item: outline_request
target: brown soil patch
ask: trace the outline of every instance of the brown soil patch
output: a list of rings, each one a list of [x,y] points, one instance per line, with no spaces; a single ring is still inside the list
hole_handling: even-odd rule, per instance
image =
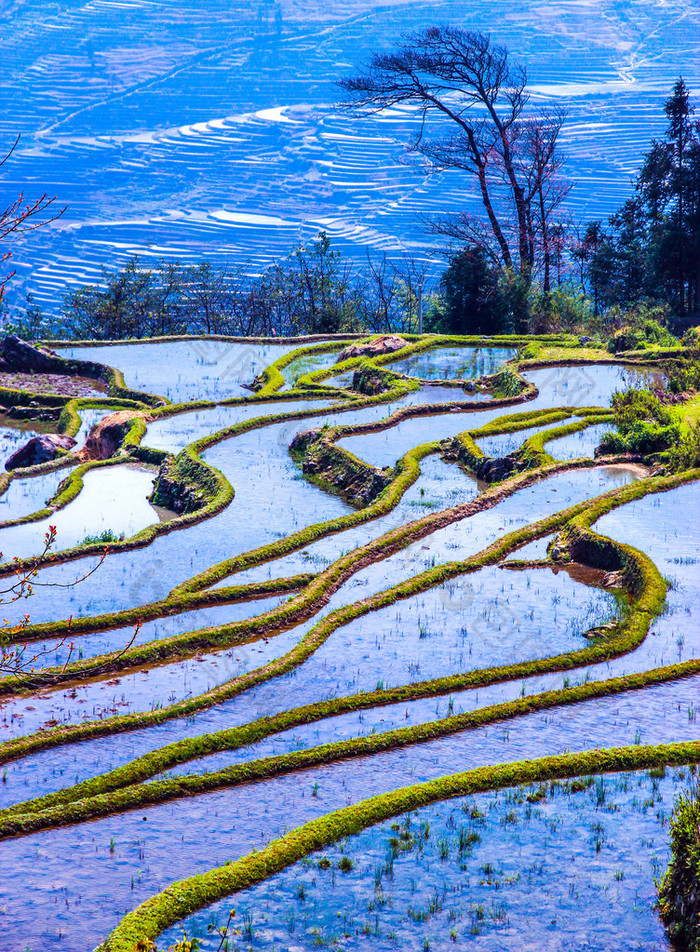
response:
[[[98,393],[106,393],[108,389],[106,384],[87,377],[52,374],[39,374],[16,372],[0,372],[0,387],[42,394],[62,395],[74,397],[85,396],[92,396]]]

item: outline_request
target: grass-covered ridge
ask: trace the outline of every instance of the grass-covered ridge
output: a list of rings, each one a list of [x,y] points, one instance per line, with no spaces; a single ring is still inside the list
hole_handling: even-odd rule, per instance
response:
[[[582,675],[588,666],[628,654],[641,645],[664,608],[668,584],[646,553],[598,534],[594,526],[600,517],[645,496],[664,493],[700,478],[700,468],[640,470],[637,481],[563,507],[549,516],[515,529],[504,524],[497,539],[467,558],[434,564],[363,599],[362,595],[317,619],[312,618],[356,574],[441,529],[498,507],[506,498],[555,475],[599,467],[644,456],[615,448],[596,459],[553,460],[546,448],[551,441],[615,419],[610,407],[544,406],[534,410],[526,408],[538,391],[520,375],[530,367],[602,364],[649,366],[672,355],[655,348],[607,356],[564,335],[539,338],[410,337],[405,349],[378,357],[353,358],[300,375],[294,388],[282,391],[285,368],[298,359],[341,350],[351,334],[314,345],[306,341],[259,375],[262,388],[251,397],[222,399],[222,404],[251,407],[245,419],[195,440],[174,456],[148,447],[147,422],[216,406],[201,400],[155,406],[145,400],[80,398],[64,405],[60,428],[77,433],[81,408],[137,410],[113,459],[75,465],[47,507],[20,520],[35,520],[76,500],[85,471],[135,458],[161,468],[153,500],[180,511],[177,518],[108,545],[113,553],[147,545],[157,536],[206,519],[229,504],[237,488],[202,458],[207,448],[251,430],[282,422],[334,415],[333,424],[301,437],[293,449],[304,477],[353,499],[356,510],[292,532],[198,572],[158,600],[119,611],[30,625],[22,634],[27,643],[108,631],[194,609],[281,594],[290,596],[278,607],[242,621],[212,625],[41,671],[44,692],[249,643],[313,619],[303,636],[280,656],[208,690],[152,709],[54,726],[0,743],[0,763],[196,715],[251,690],[300,668],[341,627],[424,592],[503,561],[527,544],[553,536],[543,567],[571,562],[608,572],[629,597],[629,610],[604,631],[592,630],[583,647],[404,683],[296,706],[236,726],[175,741],[113,769],[0,811],[0,837],[21,836],[250,783],[267,781],[318,766],[365,758],[461,733],[603,698],[630,694],[699,674],[700,663],[695,657],[626,675],[591,680]],[[313,822],[323,829],[322,843],[303,826],[247,858],[179,884],[130,913],[102,948],[132,950],[135,942],[152,943],[164,928],[220,897],[245,888],[326,844],[414,806],[397,809],[407,799],[418,805],[466,792],[543,779],[698,760],[695,745],[670,745],[654,748],[634,747],[485,768],[387,794]],[[160,777],[169,769],[214,753],[241,749],[288,730],[335,716],[560,672],[563,684],[457,714],[276,755],[251,759],[233,767],[177,777]],[[485,477],[485,457],[476,440],[543,427],[511,453],[512,468],[491,469],[491,485],[481,484],[476,499],[428,512],[339,555],[318,571],[274,578],[274,561],[323,540],[391,513],[420,476],[422,462],[435,455]],[[520,351],[496,380],[474,382],[483,399],[459,391],[456,381],[438,381],[455,395],[449,402],[431,403],[415,399],[421,383],[391,370],[392,361],[461,344],[472,346],[512,346]],[[436,418],[455,411],[463,415],[464,428],[457,436],[412,447],[395,465],[380,470],[337,445],[345,436],[380,434],[413,417]],[[377,420],[344,424],[345,410],[399,403]],[[266,563],[273,565],[271,580],[238,583],[235,575]],[[89,544],[55,554],[56,564],[103,551],[105,545]],[[347,370],[353,373],[359,389],[331,387],[324,381]],[[0,680],[0,694],[31,696],[33,687]],[[471,411],[494,411],[489,424],[469,427]],[[274,414],[258,418],[254,407],[275,402]],[[285,402],[308,399],[308,408],[285,412]],[[686,420],[692,399],[671,409]],[[9,575],[18,565],[6,563],[0,570]],[[314,400],[334,401],[320,411]]]
[[[604,749],[581,754],[567,754],[491,767],[483,767],[379,795],[311,821],[248,855],[207,872],[173,884],[129,913],[99,948],[98,952],[132,952],[139,944],[152,942],[169,926],[224,897],[240,892],[272,876],[303,858],[344,837],[351,836],[377,823],[441,800],[518,785],[597,774],[692,764],[700,762],[700,742]]]

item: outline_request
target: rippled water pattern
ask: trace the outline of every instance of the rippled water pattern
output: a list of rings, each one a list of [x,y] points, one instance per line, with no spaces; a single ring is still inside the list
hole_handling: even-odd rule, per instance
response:
[[[540,4],[529,0],[504,0],[494,20],[493,5],[482,0],[395,0],[381,4],[365,0],[336,0],[323,6],[304,0],[283,0],[281,33],[278,37],[273,5],[234,0],[130,2],[60,0],[49,7],[39,0],[9,1],[3,7],[1,107],[6,147],[17,133],[23,134],[17,153],[3,172],[8,190],[55,194],[69,209],[58,224],[31,234],[14,254],[18,275],[11,288],[11,302],[32,289],[46,309],[57,310],[67,288],[101,281],[100,266],[115,267],[136,252],[153,264],[163,257],[191,264],[206,259],[244,265],[254,273],[325,228],[339,249],[361,262],[367,250],[395,254],[433,246],[415,216],[478,208],[478,196],[464,176],[434,169],[427,175],[403,158],[407,142],[419,130],[419,115],[398,108],[367,120],[337,111],[337,78],[358,69],[374,49],[387,47],[405,32],[445,21],[492,32],[528,67],[534,104],[562,103],[570,113],[562,138],[568,173],[576,183],[567,208],[587,219],[605,219],[630,193],[630,180],[651,140],[664,129],[663,101],[681,71],[691,89],[698,84],[699,10],[694,0]]]
[[[584,941],[591,948],[668,949],[654,906],[654,877],[667,865],[667,821],[674,795],[687,783],[681,771],[659,777],[643,773],[595,778],[577,792],[565,785],[511,790],[433,806],[372,828],[188,919],[157,940],[164,949],[186,930],[212,952],[219,946],[207,926],[221,924],[235,906],[238,947],[293,950],[335,945],[356,949],[524,948],[564,950]],[[599,747],[697,739],[700,676],[534,713],[420,743],[173,801],[0,843],[3,949],[92,949],[129,910],[175,881],[235,859],[311,819],[377,794],[471,768]],[[634,378],[621,366],[596,365],[528,371],[540,394],[520,406],[434,409],[434,403],[466,400],[461,388],[424,387],[405,399],[332,413],[332,401],[287,399],[216,406],[174,414],[149,423],[143,445],[177,452],[196,439],[259,416],[256,426],[212,445],[203,456],[231,482],[236,496],[223,511],[199,523],[160,535],[146,547],[110,554],[94,574],[76,586],[70,583],[96,566],[96,556],[44,569],[30,603],[10,607],[41,622],[147,605],[216,563],[322,522],[355,513],[349,502],[306,479],[287,451],[296,432],[341,423],[377,424],[373,431],[345,438],[340,444],[374,465],[392,465],[412,447],[462,433],[523,409],[608,407],[612,393]],[[0,767],[0,809],[104,773],[169,744],[329,699],[558,654],[587,646],[587,630],[625,616],[630,603],[601,584],[603,574],[533,565],[523,568],[489,565],[340,624],[303,664],[204,710],[147,727],[41,751]],[[1,701],[0,730],[3,741],[45,728],[162,709],[210,690],[291,652],[321,620],[442,564],[470,558],[516,529],[649,475],[643,467],[623,465],[574,469],[537,480],[490,508],[462,517],[359,569],[297,624],[227,646],[169,658],[166,662]],[[327,717],[288,727],[246,746],[194,758],[164,771],[164,776],[193,776],[264,758],[420,724],[551,690],[700,657],[698,549],[700,486],[695,483],[629,503],[598,520],[596,531],[646,551],[670,583],[666,609],[637,649],[606,662]],[[420,475],[390,512],[222,579],[215,589],[322,571],[353,551],[410,522],[478,501],[483,485],[437,453],[421,460]],[[277,346],[251,345],[227,380],[217,385],[212,367],[241,350],[207,345],[207,359],[180,343],[96,347],[93,354],[123,371],[127,384],[180,401],[202,393],[215,400],[237,395],[239,385],[286,351]],[[66,508],[52,515],[62,548],[107,529],[127,537],[171,514],[154,511],[147,499],[156,469],[123,463],[87,472],[82,490]],[[135,645],[255,618],[297,597],[276,593],[145,621],[135,634]],[[121,623],[109,630],[74,636],[75,649],[43,641],[52,664],[66,661],[72,649],[84,660],[121,647],[134,635],[133,626]],[[1,505],[20,514],[44,504],[66,471],[12,482]],[[544,444],[557,460],[592,455],[604,428],[598,425]],[[0,530],[0,547],[10,554],[38,552],[48,520]],[[488,454],[512,452],[539,427],[479,439]],[[545,559],[549,536],[513,552],[505,559]],[[328,354],[294,360],[291,373],[332,364]],[[404,405],[420,413],[392,424],[386,418]],[[308,418],[272,422],[266,417],[312,410]],[[103,410],[86,412],[80,439]],[[444,373],[446,352],[435,351],[436,375]],[[20,443],[19,432],[7,426],[8,446]],[[353,862],[347,873],[338,867],[344,855]],[[457,352],[449,367],[466,364]]]

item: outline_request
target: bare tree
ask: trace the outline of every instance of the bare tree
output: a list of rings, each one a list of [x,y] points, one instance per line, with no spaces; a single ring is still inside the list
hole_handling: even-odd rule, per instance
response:
[[[522,178],[527,184],[525,195],[525,205],[527,212],[530,265],[541,268],[543,288],[546,295],[551,290],[551,269],[557,258],[557,223],[555,215],[572,188],[563,178],[562,169],[564,160],[557,150],[558,138],[566,117],[565,111],[557,108],[530,121],[521,123],[516,141],[516,160]]]
[[[429,274],[431,267],[431,263],[424,259],[420,259],[405,253],[402,258],[394,264],[394,269],[405,289],[408,317],[409,329],[412,329],[414,311],[416,319],[417,334],[423,334],[423,314],[424,292],[429,280]]]
[[[402,316],[398,308],[398,285],[395,271],[384,251],[376,260],[366,249],[367,267],[362,275],[358,298],[361,309],[362,324],[369,330],[380,333],[403,331]]]
[[[530,283],[538,261],[538,241],[543,265],[549,264],[547,241],[553,213],[567,192],[557,181],[562,165],[556,146],[564,114],[559,112],[528,119],[524,114],[528,102],[526,70],[511,63],[507,48],[492,43],[488,35],[443,25],[405,35],[402,44],[390,53],[374,53],[365,73],[341,80],[340,85],[350,95],[344,105],[371,114],[401,104],[414,106],[420,111],[420,127],[409,148],[445,168],[466,170],[476,177],[486,219],[466,213],[433,222],[435,231],[482,250],[490,260],[514,271]],[[426,135],[429,117],[441,118],[437,136]]]
[[[43,226],[57,219],[64,213],[66,206],[55,212],[51,208],[56,199],[45,193],[33,201],[26,202],[24,193],[20,192],[0,213],[0,241],[6,240],[10,236],[19,236]],[[9,150],[0,161],[0,169],[4,166],[15,150],[20,140],[19,134]],[[14,271],[4,276],[0,276],[0,301],[4,294],[7,283],[15,273]],[[12,257],[12,251],[0,252],[0,263],[6,261]]]

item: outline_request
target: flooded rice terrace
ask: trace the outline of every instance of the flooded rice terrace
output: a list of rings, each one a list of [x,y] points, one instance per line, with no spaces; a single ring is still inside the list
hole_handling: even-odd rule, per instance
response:
[[[160,950],[193,938],[201,950],[412,949],[671,949],[656,910],[656,881],[669,863],[668,823],[675,797],[693,782],[687,765],[645,767],[646,746],[696,740],[700,687],[699,571],[698,482],[663,482],[634,460],[595,459],[612,393],[632,382],[656,381],[654,368],[608,363],[523,370],[534,390],[508,401],[464,383],[500,370],[518,351],[504,347],[437,347],[388,363],[415,387],[366,398],[351,389],[352,373],[332,376],[335,350],[292,356],[272,392],[257,397],[242,386],[300,345],[183,341],[75,348],[66,352],[120,368],[128,386],[163,404],[145,412],[138,460],[87,465],[79,491],[48,515],[44,510],[77,463],[32,476],[19,469],[0,498],[0,547],[7,558],[39,555],[49,524],[58,528],[51,562],[37,568],[31,599],[3,605],[10,624],[32,616],[20,639],[40,659],[28,691],[0,680],[0,947],[8,950],[82,952],[98,947],[126,949],[145,921]],[[223,503],[182,513],[148,501],[163,453],[173,464],[190,458],[216,498],[224,483],[234,490]],[[539,439],[549,455],[539,468],[517,470],[498,484],[481,483],[454,454],[461,433],[491,459],[515,458],[526,440]],[[611,558],[596,561],[597,544],[622,551],[667,588],[664,606],[646,609],[647,582],[634,586]],[[345,470],[384,479],[376,493],[358,502],[339,477]],[[555,554],[574,523],[598,542],[568,561]],[[4,417],[0,437],[5,458],[32,433],[23,423]],[[81,409],[80,442],[109,410],[106,405]],[[322,444],[334,453],[330,470],[308,468],[309,454]],[[306,375],[318,372],[335,391],[304,390]],[[289,449],[297,434],[312,430],[311,449]],[[158,916],[132,911],[157,894]],[[619,759],[601,760],[603,748],[625,748]]]
[[[530,0],[503,0],[494,21],[492,4],[481,0],[334,0],[326,5],[303,0],[245,3],[240,0],[155,0],[64,0],[48,5],[40,0],[5,0],[2,7],[0,98],[6,147],[18,133],[23,137],[3,173],[8,191],[55,195],[69,210],[53,227],[29,233],[15,258],[18,275],[8,292],[14,304],[31,291],[48,312],[58,310],[66,287],[99,282],[101,265],[114,269],[135,254],[155,263],[162,257],[188,264],[206,260],[243,265],[254,274],[323,229],[349,258],[364,261],[366,251],[394,254],[432,246],[432,239],[420,229],[416,216],[466,210],[479,198],[455,174],[432,166],[427,171],[403,160],[406,142],[419,130],[420,115],[400,108],[365,120],[338,110],[337,77],[354,72],[376,49],[389,48],[403,32],[445,22],[490,32],[528,67],[531,93],[538,105],[565,105],[569,114],[562,138],[567,160],[565,175],[576,184],[567,201],[568,210],[587,220],[606,218],[630,193],[635,158],[660,134],[664,120],[660,107],[670,78],[682,71],[691,90],[699,82],[699,7],[693,0],[638,0],[541,4]]]

